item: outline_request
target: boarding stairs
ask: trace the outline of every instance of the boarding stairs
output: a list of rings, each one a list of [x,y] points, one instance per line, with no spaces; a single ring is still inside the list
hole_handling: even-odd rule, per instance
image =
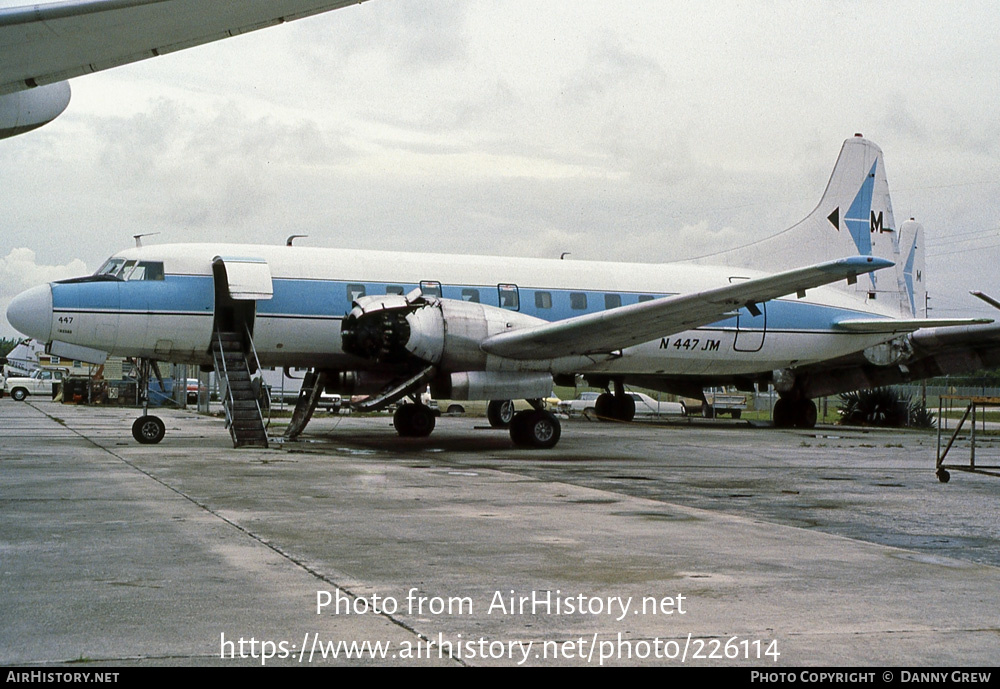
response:
[[[212,348],[215,370],[220,389],[220,396],[225,410],[227,425],[230,431],[234,447],[269,447],[264,419],[257,392],[251,381],[251,361],[256,364],[256,356],[249,330],[244,334],[216,329],[213,339]],[[254,369],[259,370],[259,363]]]

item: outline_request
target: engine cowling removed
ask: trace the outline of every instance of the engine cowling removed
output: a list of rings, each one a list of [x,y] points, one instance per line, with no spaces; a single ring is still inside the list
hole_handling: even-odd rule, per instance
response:
[[[479,346],[489,336],[515,328],[542,323],[540,319],[485,304],[447,299],[408,298],[400,295],[364,296],[355,301],[354,307],[342,324],[342,344],[344,352],[381,364],[433,364],[443,371],[486,370],[489,356]]]

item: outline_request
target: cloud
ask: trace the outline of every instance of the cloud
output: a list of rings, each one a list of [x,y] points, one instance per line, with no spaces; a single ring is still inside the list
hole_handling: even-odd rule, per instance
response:
[[[20,336],[7,321],[6,316],[7,308],[14,296],[29,288],[52,281],[85,275],[90,272],[84,262],[77,258],[64,265],[47,265],[39,264],[34,250],[26,248],[15,248],[9,252],[7,256],[0,259],[0,337],[10,338]]]

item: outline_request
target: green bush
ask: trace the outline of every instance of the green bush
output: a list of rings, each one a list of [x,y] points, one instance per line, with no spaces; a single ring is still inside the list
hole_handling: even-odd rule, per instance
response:
[[[921,402],[911,402],[910,397],[903,397],[896,388],[880,387],[872,389],[850,392],[841,394],[839,412],[841,416],[840,423],[846,425],[866,425],[884,427],[894,427],[911,426],[921,428],[933,428],[934,416]]]

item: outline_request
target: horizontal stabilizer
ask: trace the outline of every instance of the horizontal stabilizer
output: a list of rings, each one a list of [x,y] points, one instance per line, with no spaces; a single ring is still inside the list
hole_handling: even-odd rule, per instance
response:
[[[494,355],[517,359],[544,359],[552,357],[608,353],[711,323],[725,317],[735,309],[750,306],[796,293],[802,295],[806,290],[846,279],[853,280],[859,275],[894,265],[891,261],[869,256],[857,256],[827,262],[753,279],[734,282],[711,290],[667,297],[588,314],[565,320],[504,332],[488,338],[481,345],[482,350]]]
[[[982,318],[950,319],[890,319],[847,319],[835,323],[835,328],[856,333],[869,333],[873,334],[882,333],[893,333],[912,332],[924,328],[957,327],[990,324],[994,319]]]
[[[969,293],[985,302],[989,304],[995,308],[1000,309],[1000,301],[999,301],[984,293],[980,291],[973,291]]]

